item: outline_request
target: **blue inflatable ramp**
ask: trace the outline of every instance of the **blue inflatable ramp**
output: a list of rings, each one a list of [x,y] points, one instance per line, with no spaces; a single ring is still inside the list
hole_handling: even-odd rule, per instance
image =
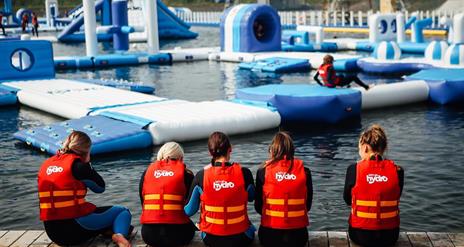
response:
[[[263,101],[276,107],[284,123],[290,124],[307,123],[325,123],[334,124],[352,118],[359,118],[361,109],[361,92],[353,89],[333,89],[316,85],[296,84],[281,84],[279,85],[270,85],[241,89],[236,92],[236,98],[242,100]]]
[[[308,59],[287,58],[277,57],[273,57],[271,58],[264,59],[253,62],[241,63],[239,65],[239,69],[245,69],[257,71],[277,73],[295,72],[310,71],[311,67]]]
[[[62,122],[43,127],[39,127],[26,130],[22,130],[14,134],[14,137],[30,145],[50,154],[55,154],[61,147],[63,140],[74,130],[83,131],[89,135],[92,141],[92,145],[91,154],[97,154],[127,150],[148,147],[152,145],[152,138],[149,132],[145,130],[139,125],[110,118],[102,116],[87,116],[82,118]]]
[[[415,80],[423,80],[427,82],[429,86],[429,97],[433,102],[441,104],[464,103],[464,69],[458,69],[434,68],[434,69],[423,70],[419,72],[409,76],[408,79]]]

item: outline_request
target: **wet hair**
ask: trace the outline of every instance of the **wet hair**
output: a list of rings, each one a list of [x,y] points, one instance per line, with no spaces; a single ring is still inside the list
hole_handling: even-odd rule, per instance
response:
[[[92,143],[90,138],[86,133],[79,131],[73,131],[65,140],[61,149],[60,150],[61,153],[68,153],[72,152],[82,157],[86,156],[90,150]]]
[[[359,144],[366,144],[370,146],[373,152],[377,153],[381,155],[384,153],[387,148],[387,138],[384,130],[381,126],[377,124],[373,124],[373,125],[368,128],[368,129],[361,133],[359,140]]]
[[[214,132],[209,136],[208,143],[208,148],[209,152],[212,157],[211,164],[214,164],[216,159],[220,157],[226,156],[231,148],[231,145],[229,139],[227,135],[221,132]]]
[[[284,159],[293,161],[291,166],[290,166],[289,170],[291,170],[293,163],[295,147],[294,146],[293,141],[289,133],[284,131],[279,131],[274,137],[269,147],[269,150],[270,160],[265,163],[264,166],[265,167],[272,164],[277,161]]]
[[[157,154],[157,161],[173,159],[174,160],[178,160],[183,159],[184,156],[184,152],[182,148],[179,143],[173,142],[166,142],[160,149]]]
[[[323,63],[324,65],[327,64],[332,64],[334,60],[333,56],[329,55],[325,55],[323,59]]]

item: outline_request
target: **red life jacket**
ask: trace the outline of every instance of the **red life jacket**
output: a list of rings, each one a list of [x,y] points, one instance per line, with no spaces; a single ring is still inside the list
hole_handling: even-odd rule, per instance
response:
[[[183,224],[189,222],[189,219],[184,212],[185,197],[186,189],[184,179],[185,165],[182,161],[172,160],[166,161],[156,161],[149,166],[145,175],[143,184],[142,193],[144,200],[141,218],[140,219],[141,224]]]
[[[72,154],[58,154],[44,161],[38,173],[38,186],[40,209],[40,221],[71,219],[81,217],[90,214],[95,210],[96,206],[84,200],[87,192],[87,188],[84,183],[74,178],[72,174],[72,165],[76,159],[81,159],[78,155]]]
[[[37,16],[33,16],[32,19],[32,24],[34,25],[38,24],[38,20]]]
[[[333,69],[333,65],[331,64],[324,64],[319,67],[318,72],[322,79],[324,83],[327,87],[334,87],[340,84],[340,78],[338,77]],[[329,71],[332,71],[331,77],[329,79]]]
[[[397,173],[398,167],[390,160],[366,160],[358,163],[356,167],[356,183],[352,190],[352,211],[350,216],[349,223],[353,228],[372,230],[394,229],[400,227],[399,208],[400,190],[399,181]]]
[[[281,160],[265,168],[265,179],[263,187],[263,205],[261,221],[261,225],[269,228],[280,229],[293,229],[307,227],[309,224],[306,205],[307,199],[306,174],[305,176],[303,161],[298,159],[294,159],[291,171],[288,171],[292,161],[288,160]]]
[[[248,195],[246,191],[242,170],[239,164],[235,163],[230,166],[215,166],[209,165],[204,168],[203,192],[200,198],[201,202],[200,230],[207,233],[215,235],[224,236],[232,235],[242,233],[246,231],[250,225],[247,213],[247,199]]]

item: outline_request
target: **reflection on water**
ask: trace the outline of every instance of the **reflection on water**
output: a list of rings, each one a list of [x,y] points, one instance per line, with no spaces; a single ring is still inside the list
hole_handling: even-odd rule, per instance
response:
[[[461,108],[421,104],[364,112],[361,121],[350,125],[324,126],[302,126],[298,129],[283,127],[292,132],[297,149],[295,154],[303,159],[312,172],[315,193],[313,207],[310,213],[311,230],[346,230],[349,208],[344,204],[342,193],[346,168],[357,160],[357,140],[361,130],[374,123],[379,123],[385,127],[389,138],[388,155],[406,170],[405,187],[401,205],[402,229],[409,231],[464,231],[464,194],[464,168],[461,163],[464,158],[464,113]],[[299,73],[284,75],[276,75],[238,70],[235,63],[203,62],[181,63],[170,66],[154,66],[121,67],[95,71],[77,71],[57,74],[61,78],[119,78],[131,81],[141,81],[145,84],[155,86],[158,96],[196,101],[232,98],[237,88],[261,85],[271,83],[313,83],[311,73]],[[63,120],[56,117],[22,106],[9,108],[0,108],[0,180],[1,187],[0,200],[0,229],[38,229],[42,227],[38,219],[38,204],[36,188],[36,174],[40,165],[47,156],[25,147],[13,139],[13,133],[20,129],[29,128]],[[93,164],[107,182],[107,190],[101,196],[90,193],[89,200],[99,205],[121,204],[129,207],[133,214],[133,224],[139,225],[140,203],[138,196],[138,185],[141,174],[155,156],[159,147],[101,156],[93,157]],[[255,173],[259,166],[267,157],[267,148],[276,130],[231,137],[233,149],[232,159],[248,167]],[[196,172],[209,162],[206,140],[184,143],[186,165]],[[58,46],[62,54],[83,51],[81,46]],[[181,41],[173,46],[196,43],[209,44],[203,38],[192,42]],[[250,206],[251,219],[255,223],[259,223],[259,218]]]

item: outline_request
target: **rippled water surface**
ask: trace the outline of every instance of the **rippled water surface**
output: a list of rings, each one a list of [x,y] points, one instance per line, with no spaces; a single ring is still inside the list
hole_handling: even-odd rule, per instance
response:
[[[389,138],[388,156],[406,169],[405,186],[401,204],[401,229],[409,231],[464,231],[464,112],[462,107],[444,107],[428,104],[415,105],[363,112],[361,122],[348,126],[309,126],[302,130],[291,130],[297,147],[297,156],[302,158],[312,171],[315,191],[313,207],[311,211],[311,230],[342,230],[346,228],[349,209],[344,203],[342,196],[346,167],[357,160],[357,139],[361,130],[373,123],[379,123],[385,127]],[[121,67],[97,71],[76,71],[56,74],[61,78],[119,78],[155,86],[158,96],[196,101],[232,98],[237,88],[274,83],[314,83],[307,72],[281,76],[238,71],[234,63],[196,62],[176,64],[172,66],[153,66]],[[22,106],[0,109],[0,229],[42,229],[38,216],[38,202],[36,188],[36,173],[40,165],[47,156],[36,151],[26,148],[11,136],[18,130],[60,121],[57,117]],[[90,193],[89,200],[100,206],[115,204],[127,205],[133,213],[133,224],[139,225],[140,203],[138,196],[138,185],[141,174],[156,154],[158,147],[147,149],[94,157],[93,165],[107,182],[107,190],[101,196]],[[231,137],[233,148],[232,159],[250,168],[254,174],[261,162],[267,158],[266,149],[276,130]],[[195,172],[209,161],[205,140],[183,143],[186,163]],[[210,28],[194,28],[201,33],[198,40],[165,44],[163,48],[209,46],[218,44],[218,30]],[[56,55],[75,55],[84,53],[84,46],[54,44]],[[260,218],[250,208],[251,221],[258,223]],[[145,45],[139,44],[131,49],[143,50]],[[378,82],[377,78],[363,77],[370,82]]]

